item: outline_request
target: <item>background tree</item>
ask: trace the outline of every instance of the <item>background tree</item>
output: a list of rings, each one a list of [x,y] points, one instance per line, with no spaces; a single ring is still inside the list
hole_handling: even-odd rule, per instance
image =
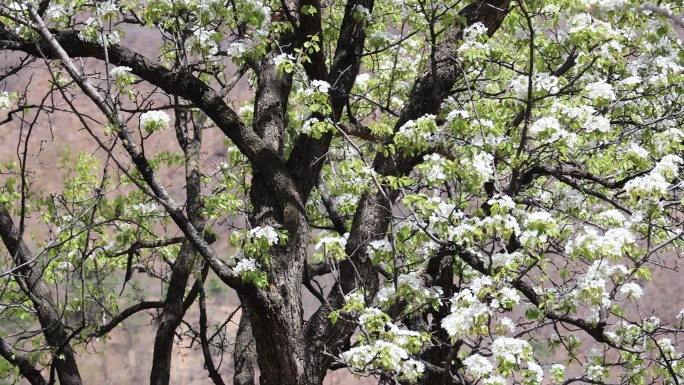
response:
[[[668,325],[654,315],[642,315],[638,304],[653,266],[677,267],[678,250],[683,249],[681,183],[683,50],[670,22],[680,23],[681,1],[646,4],[624,0],[530,1],[488,0],[474,2],[405,0],[390,1],[110,0],[97,2],[36,0],[0,4],[0,47],[6,54],[1,80],[23,79],[23,85],[0,94],[7,142],[16,143],[16,159],[4,165],[0,213],[0,234],[6,250],[2,255],[0,355],[4,374],[37,383],[81,384],[77,353],[94,345],[124,320],[137,312],[158,309],[150,383],[168,384],[174,343],[182,336],[200,345],[208,376],[218,385],[225,382],[214,364],[214,352],[234,352],[237,384],[253,383],[256,361],[260,384],[321,384],[329,369],[347,368],[359,376],[374,375],[383,383],[469,384],[542,383],[680,384],[684,377],[679,341],[682,322]],[[85,129],[99,149],[93,153],[64,153],[60,191],[34,189],[35,171],[43,166],[31,148],[35,128],[50,123],[55,136]],[[237,293],[244,311],[235,345],[225,345],[207,322],[205,283],[210,272]],[[201,153],[203,134],[220,129],[229,148],[224,163],[209,162]],[[163,295],[127,290],[126,281],[141,272],[163,283]],[[256,93],[236,111],[226,97],[244,76]],[[151,57],[130,48],[125,35],[140,32],[159,50]],[[52,80],[43,94],[27,78],[34,69],[48,70]],[[168,129],[178,140],[171,151],[154,149]],[[302,301],[306,290],[319,300],[318,307],[306,318]],[[62,127],[53,117],[67,112],[78,119],[79,127]],[[197,302],[199,320],[187,312]],[[321,275],[332,279],[332,285],[319,285]]]

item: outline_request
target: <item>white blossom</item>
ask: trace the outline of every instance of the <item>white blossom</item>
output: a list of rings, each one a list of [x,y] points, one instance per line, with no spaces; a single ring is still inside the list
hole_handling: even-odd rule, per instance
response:
[[[604,99],[610,101],[615,100],[616,96],[612,86],[604,81],[599,81],[586,85],[585,90],[587,97],[593,100],[600,99]]]
[[[232,57],[240,57],[246,52],[249,50],[249,47],[245,44],[241,42],[232,42],[228,47],[226,51],[227,56]]]
[[[128,73],[132,70],[130,67],[124,66],[119,66],[121,67],[116,67],[110,70],[110,73],[109,73],[112,78],[117,79],[120,77],[125,76],[130,74]]]
[[[11,106],[11,102],[10,97],[8,92],[3,92],[1,93],[0,94],[0,110],[6,110],[10,108]]]
[[[489,374],[494,368],[488,359],[478,354],[473,354],[462,361],[466,368],[466,373],[473,377],[473,378],[477,379]]]
[[[609,119],[603,116],[589,116],[585,122],[583,126],[587,132],[592,133],[590,132],[598,131],[604,133],[610,132],[611,128]]]
[[[634,297],[636,299],[640,299],[643,294],[643,290],[639,284],[635,282],[630,282],[623,284],[620,288],[620,293],[624,294],[628,296]]]
[[[532,371],[533,372],[535,376],[536,384],[541,384],[543,380],[544,375],[543,370],[540,365],[539,365],[535,362],[531,361],[527,361],[528,370]]]
[[[522,360],[528,356],[531,348],[528,342],[520,339],[508,337],[499,337],[491,344],[491,350],[495,358],[504,362],[520,364]]]
[[[234,268],[234,271],[239,275],[253,271],[259,271],[259,265],[257,261],[251,258],[243,258],[238,262]]]
[[[140,126],[149,133],[156,131],[163,131],[169,127],[170,116],[165,112],[156,110],[154,111],[149,111],[141,114],[140,119]]]
[[[279,238],[278,234],[274,228],[268,225],[266,226],[258,226],[250,230],[249,236],[254,239],[265,238],[270,246],[271,245],[278,244]]]

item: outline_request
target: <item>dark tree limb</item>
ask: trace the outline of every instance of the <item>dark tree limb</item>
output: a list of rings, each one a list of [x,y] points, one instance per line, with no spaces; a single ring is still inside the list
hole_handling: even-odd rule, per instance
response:
[[[53,363],[61,384],[70,385],[78,385],[82,383],[73,351],[68,342],[68,335],[63,324],[59,313],[52,299],[51,293],[43,277],[43,272],[35,262],[29,248],[19,236],[20,232],[15,226],[10,214],[4,204],[0,208],[0,237],[10,254],[14,256],[14,260],[17,265],[25,265],[20,269],[20,273],[14,276],[23,292],[32,302],[42,328],[48,346],[55,350],[61,348],[62,358],[53,357]]]
[[[19,369],[19,375],[27,380],[31,385],[45,385],[46,382],[39,370],[35,368],[28,359],[20,355],[15,351],[12,348],[4,339],[0,337],[0,356],[4,358],[7,362]]]

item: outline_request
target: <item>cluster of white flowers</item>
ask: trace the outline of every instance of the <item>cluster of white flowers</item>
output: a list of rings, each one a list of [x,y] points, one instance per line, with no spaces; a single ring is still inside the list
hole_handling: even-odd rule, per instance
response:
[[[110,70],[109,74],[113,79],[117,79],[120,77],[129,75],[129,73],[132,69],[130,67],[124,66],[119,66],[121,67],[116,67]]]
[[[625,184],[625,189],[632,197],[640,197],[648,199],[658,199],[659,197],[667,194],[670,187],[670,181],[680,173],[678,171],[680,166],[684,161],[682,158],[676,155],[668,154],[659,161],[650,173],[644,176],[633,179],[629,181]]]
[[[305,121],[302,125],[301,131],[303,134],[310,135],[314,124],[319,122],[319,119],[312,117]]]
[[[492,155],[488,153],[484,152],[479,152],[473,155],[472,159],[463,159],[461,162],[462,165],[472,167],[475,174],[480,179],[484,181],[488,181],[493,177],[494,171],[494,165],[493,163],[494,159]]]
[[[628,154],[632,154],[642,159],[648,159],[649,157],[649,152],[641,146],[639,144],[631,142],[629,150],[628,148],[627,151]]]
[[[531,352],[531,348],[528,342],[520,339],[508,337],[498,337],[493,342],[491,346],[491,350],[495,358],[501,362],[520,364],[522,360],[527,359]]]
[[[310,85],[310,87],[306,90],[305,91],[305,95],[309,96],[316,92],[327,94],[331,86],[328,82],[321,80],[313,80]]]
[[[620,288],[620,293],[627,295],[628,297],[632,297],[636,299],[640,299],[643,294],[643,290],[639,284],[635,282],[630,282],[623,284]]]
[[[587,379],[591,381],[600,382],[603,378],[605,374],[604,371],[605,371],[604,367],[603,367],[599,365],[587,365],[583,367],[584,371],[584,375],[588,378]]]
[[[126,207],[124,211],[124,215],[128,215],[137,214],[142,216],[146,216],[158,213],[158,205],[154,202],[150,202],[146,204],[144,203],[139,203],[132,205]]]
[[[569,132],[565,129],[561,127],[560,121],[555,116],[545,116],[540,118],[530,126],[529,131],[530,136],[537,138],[544,136],[543,141],[545,143],[552,143],[564,138],[570,147],[577,141],[577,134]]]
[[[406,143],[410,146],[419,145],[416,147],[435,146],[443,142],[443,136],[435,122],[436,116],[431,114],[427,114],[415,120],[410,120],[400,127],[395,137],[395,143]]]
[[[559,78],[544,72],[542,73],[537,73],[532,75],[532,88],[533,92],[545,91],[546,93],[553,94],[559,92],[558,84]],[[512,80],[510,86],[513,91],[515,91],[517,99],[526,100],[528,96],[530,75],[521,75]]]
[[[196,50],[194,51],[205,53],[211,56],[218,54],[218,45],[214,37],[218,32],[209,30],[202,27],[198,27],[193,33],[191,37],[187,41],[187,45],[190,50]]]
[[[466,119],[470,118],[470,114],[468,111],[462,110],[451,110],[447,115],[445,119],[448,123],[454,120],[457,116],[461,119]]]
[[[342,360],[346,363],[354,370],[359,371],[363,371],[375,369],[380,369],[388,371],[394,371],[400,375],[408,369],[422,374],[425,365],[417,361],[408,359],[408,354],[405,349],[391,342],[381,340],[377,340],[371,345],[364,345],[355,347],[340,355]],[[417,376],[417,373],[406,373],[407,377]]]
[[[117,44],[121,39],[121,35],[118,30],[104,31],[101,36],[100,34],[102,27],[102,22],[91,17],[86,20],[83,28],[79,32],[79,38],[84,41],[91,43],[100,44],[104,41],[105,45]]]
[[[569,27],[568,32],[569,35],[581,33],[597,33],[605,38],[610,38],[619,34],[619,32],[613,29],[610,23],[598,19],[593,17],[587,13],[579,13],[571,16],[568,22]]]
[[[441,325],[451,337],[463,337],[469,334],[474,327],[480,326],[481,322],[486,322],[486,320],[492,313],[488,305],[480,302],[476,295],[469,289],[465,289],[454,296],[451,302],[451,313],[441,321]]]
[[[245,43],[239,42],[232,42],[234,43],[230,43],[226,51],[227,56],[235,58],[240,57],[246,52],[249,50],[249,45],[248,47]]]
[[[11,102],[9,93],[5,91],[5,92],[0,93],[0,110],[6,110],[10,108],[11,106]]]
[[[251,258],[243,258],[238,262],[234,268],[234,271],[239,275],[240,275],[254,271],[259,271],[259,262]]]
[[[566,253],[571,254],[576,250],[585,250],[589,253],[595,255],[601,254],[609,257],[618,258],[622,258],[625,247],[635,244],[636,240],[633,234],[626,228],[617,228],[609,229],[603,236],[599,236],[596,229],[585,226],[583,230],[573,239],[567,242],[565,249]]]
[[[584,0],[583,2],[586,6],[591,7],[597,7],[604,11],[614,10],[621,9],[625,6],[625,0]]]
[[[491,377],[483,380],[483,385],[507,385],[507,383],[506,379],[500,376],[493,376]]]
[[[504,210],[504,212],[511,212],[516,208],[516,204],[510,196],[506,195],[496,194],[486,202],[491,206],[498,205],[499,210]]]
[[[606,133],[610,132],[611,128],[609,119],[603,116],[592,116],[594,115],[588,117],[583,126],[586,130],[586,131],[590,133],[596,131],[603,132],[601,133]]]
[[[251,238],[256,239],[265,238],[270,246],[271,245],[278,244],[279,240],[278,234],[274,228],[268,225],[266,226],[258,226],[250,230],[249,235]]]
[[[498,320],[498,324],[500,328],[500,331],[505,334],[510,333],[514,333],[516,328],[516,324],[509,318],[507,317],[503,317]]]
[[[615,100],[616,96],[615,92],[612,86],[601,79],[600,81],[595,82],[587,84],[585,88],[586,95],[588,98],[593,100],[600,99],[611,101]]]
[[[350,233],[345,233],[343,236],[327,235],[320,237],[318,241],[315,246],[315,250],[320,250],[321,248],[325,248],[329,246],[335,245],[341,247],[343,250],[345,247]]]
[[[506,268],[510,268],[513,264],[517,262],[522,261],[523,257],[520,252],[515,252],[510,254],[506,253],[496,253],[492,254],[491,259],[491,264],[490,269]]]
[[[295,61],[295,57],[289,54],[283,53],[281,53],[281,54],[273,58],[273,60],[277,68],[286,63],[286,62],[290,62],[291,63]]]
[[[154,110],[156,111],[149,111],[141,114],[140,119],[140,125],[143,129],[149,133],[156,131],[163,131],[169,127],[170,117],[166,112],[162,111]]]
[[[441,155],[434,153],[424,156],[424,162],[421,166],[420,169],[424,171],[426,180],[430,183],[438,183],[443,181],[447,179],[447,176],[444,172],[444,167],[446,163],[445,159]]]
[[[627,269],[622,265],[609,266],[604,260],[597,260],[588,268],[586,273],[579,278],[577,288],[573,294],[576,295],[583,295],[591,301],[589,302],[599,303],[605,307],[610,305],[610,301],[606,287],[607,279],[615,275],[627,275]]]
[[[381,239],[382,240],[377,240],[370,242],[366,249],[366,254],[367,252],[368,257],[372,259],[378,251],[383,252],[391,252],[392,248],[391,244],[387,240]]]
[[[535,211],[537,212],[532,212],[527,215],[525,219],[525,226],[529,226],[533,224],[540,224],[546,226],[555,226],[556,222],[555,219],[551,213],[543,211]]]
[[[617,223],[619,225],[623,225],[625,221],[625,217],[619,210],[615,209],[611,209],[602,212],[597,215],[597,219],[600,221],[609,221]]]
[[[489,374],[494,368],[490,361],[486,358],[478,354],[473,354],[463,360],[463,364],[465,365],[466,369],[466,373],[476,379],[477,379]]]
[[[356,76],[355,85],[359,87],[365,87],[370,79],[370,75],[367,73],[363,73]]]
[[[488,28],[481,22],[477,22],[463,29],[463,41],[457,52],[461,55],[467,52],[475,52],[481,54],[487,53],[488,46],[480,41],[480,36],[487,34]]]
[[[372,20],[372,16],[370,10],[366,8],[362,5],[360,4],[356,4],[358,5],[354,6],[353,11],[356,12],[364,18],[367,22],[371,22]]]

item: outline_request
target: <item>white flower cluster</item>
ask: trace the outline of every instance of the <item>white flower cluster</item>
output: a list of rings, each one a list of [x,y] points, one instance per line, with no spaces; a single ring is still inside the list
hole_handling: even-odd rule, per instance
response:
[[[597,215],[597,219],[600,221],[607,221],[614,222],[621,226],[625,223],[625,218],[623,214],[619,210],[615,209],[611,209],[602,212]]]
[[[593,100],[600,99],[611,101],[615,100],[616,96],[615,92],[612,86],[604,81],[600,80],[586,85],[585,89],[586,95],[588,98]]]
[[[318,241],[315,246],[315,250],[320,250],[321,248],[325,249],[327,247],[335,245],[344,249],[346,245],[349,235],[349,233],[345,233],[343,236],[327,235],[320,237]]]
[[[494,368],[490,361],[486,358],[478,354],[473,354],[462,361],[466,368],[466,373],[476,379],[478,379],[486,375],[489,375]]]
[[[370,242],[366,249],[367,256],[372,260],[377,252],[387,252],[387,253],[392,251],[392,246],[387,240],[381,239],[382,240],[377,240]]]
[[[627,275],[627,269],[622,265],[609,266],[604,260],[597,260],[588,268],[586,273],[579,278],[577,288],[573,291],[572,296],[582,296],[588,299],[591,303],[605,307],[610,306],[610,300],[606,288],[606,284],[609,278],[613,276]]]
[[[103,31],[102,35],[100,35],[101,29],[103,29],[102,25],[102,21],[100,21],[91,17],[86,20],[83,28],[79,32],[79,38],[84,41],[91,43],[100,44],[104,41],[105,45],[117,44],[121,39],[121,33],[117,30],[107,31]]]
[[[427,146],[436,146],[443,142],[442,138],[443,136],[435,122],[436,117],[435,115],[427,114],[415,120],[410,120],[400,127],[395,138],[395,143],[405,146],[424,148]]]
[[[196,52],[208,54],[210,56],[215,56],[218,52],[218,45],[214,37],[218,32],[209,30],[202,27],[198,27],[195,31],[194,29],[192,36],[186,41],[187,47],[191,50]]]
[[[508,337],[498,337],[493,342],[491,346],[491,350],[495,358],[500,362],[515,364],[520,364],[523,360],[528,358],[531,352],[531,348],[528,342],[520,339]]]
[[[473,155],[472,159],[464,159],[460,161],[461,165],[472,168],[474,175],[479,179],[483,181],[488,181],[493,177],[494,171],[494,165],[493,163],[494,159],[492,155],[488,153],[484,152],[479,152]]]
[[[120,77],[127,76],[132,69],[130,67],[124,66],[119,66],[121,67],[116,67],[110,70],[109,74],[113,79],[117,79]]]
[[[638,144],[636,143],[631,143],[629,149],[626,150],[627,154],[631,154],[637,157],[645,160],[649,159],[649,154],[648,150],[647,150]]]
[[[319,122],[319,119],[312,117],[305,121],[302,125],[301,131],[303,134],[310,135],[314,124]]]
[[[313,80],[310,85],[310,87],[306,90],[305,91],[305,95],[309,96],[316,92],[327,94],[331,86],[328,82],[321,80]]]
[[[603,116],[595,116],[593,115],[588,117],[583,126],[587,132],[592,133],[590,132],[598,131],[603,133],[607,133],[611,131],[610,120]]]
[[[154,111],[149,111],[141,114],[140,119],[140,125],[146,132],[150,133],[156,131],[163,131],[169,127],[170,117],[166,112],[156,110]]]
[[[456,294],[451,301],[451,313],[441,321],[441,325],[451,337],[458,338],[464,337],[472,332],[474,328],[481,327],[492,314],[491,310],[487,304],[482,303],[472,291],[467,288]]]
[[[490,258],[491,260],[491,264],[490,269],[496,270],[500,268],[510,268],[514,263],[519,262],[523,260],[523,255],[519,252],[515,252],[510,254],[506,253],[496,253],[492,254]]]
[[[9,93],[5,91],[5,92],[0,93],[0,110],[6,110],[10,108],[11,106],[11,102]]]
[[[643,294],[643,290],[639,284],[635,282],[630,282],[623,284],[620,288],[620,293],[624,294],[629,297],[634,297],[632,298],[639,299]]]
[[[488,46],[480,41],[480,36],[487,34],[488,28],[481,22],[477,22],[463,29],[463,41],[457,52],[461,55],[467,52],[481,54],[485,54],[488,50]]]
[[[559,79],[555,76],[545,72],[541,73],[532,74],[532,91],[535,92],[543,91],[550,94],[556,93],[559,91],[558,84]],[[529,86],[529,75],[521,75],[511,81],[510,88],[515,91],[517,99],[526,100],[528,96]]]
[[[583,250],[590,254],[595,256],[602,255],[613,258],[622,258],[625,247],[635,244],[636,240],[633,234],[627,228],[616,228],[610,229],[602,236],[598,235],[597,229],[585,226],[583,231],[579,232],[577,236],[566,244],[565,250],[568,255],[578,250]]]
[[[124,215],[128,215],[137,214],[143,216],[147,216],[158,213],[158,205],[154,202],[150,202],[146,204],[144,203],[139,203],[132,205],[126,207],[124,211]]]
[[[245,43],[239,42],[232,42],[234,43],[230,43],[226,51],[227,56],[235,58],[240,57],[246,52],[250,49],[249,48]]]
[[[370,10],[366,8],[362,5],[360,4],[356,4],[358,5],[354,6],[353,11],[356,12],[364,18],[367,22],[371,22],[372,20],[372,16]]]
[[[619,34],[619,31],[614,30],[610,24],[604,21],[597,19],[586,13],[579,13],[571,16],[568,22],[569,27],[568,32],[569,35],[583,33],[594,33],[606,38],[610,38]]]
[[[377,340],[372,344],[355,347],[341,354],[341,359],[351,367],[354,371],[366,371],[374,369],[378,369],[395,372],[400,376],[404,375],[409,378],[415,378],[424,371],[424,363],[412,359],[408,359],[408,354],[406,350],[395,344],[384,340]]]
[[[424,162],[419,168],[424,172],[426,181],[429,183],[438,183],[442,182],[447,179],[447,175],[444,172],[444,167],[446,163],[445,159],[440,155],[436,153],[432,153],[424,156]]]
[[[295,57],[289,54],[285,53],[281,53],[281,54],[273,58],[274,64],[278,67],[288,61],[291,62],[295,61]]]
[[[236,274],[240,275],[254,271],[259,271],[259,262],[251,258],[243,258],[238,262],[234,268]]]
[[[270,246],[271,245],[278,244],[279,240],[278,234],[274,228],[268,225],[266,226],[258,226],[250,230],[249,235],[251,238],[256,239],[265,238]]]
[[[575,133],[571,133],[561,127],[560,121],[555,116],[545,116],[540,118],[530,126],[529,131],[530,136],[541,139],[545,143],[552,143],[564,138],[570,147],[577,141],[577,136]]]
[[[660,197],[667,194],[671,185],[670,181],[679,174],[678,171],[680,166],[684,161],[682,158],[676,155],[669,154],[663,157],[656,165],[650,173],[644,176],[633,179],[629,181],[625,184],[625,189],[630,196],[634,198],[644,198],[648,200],[656,200]]]

